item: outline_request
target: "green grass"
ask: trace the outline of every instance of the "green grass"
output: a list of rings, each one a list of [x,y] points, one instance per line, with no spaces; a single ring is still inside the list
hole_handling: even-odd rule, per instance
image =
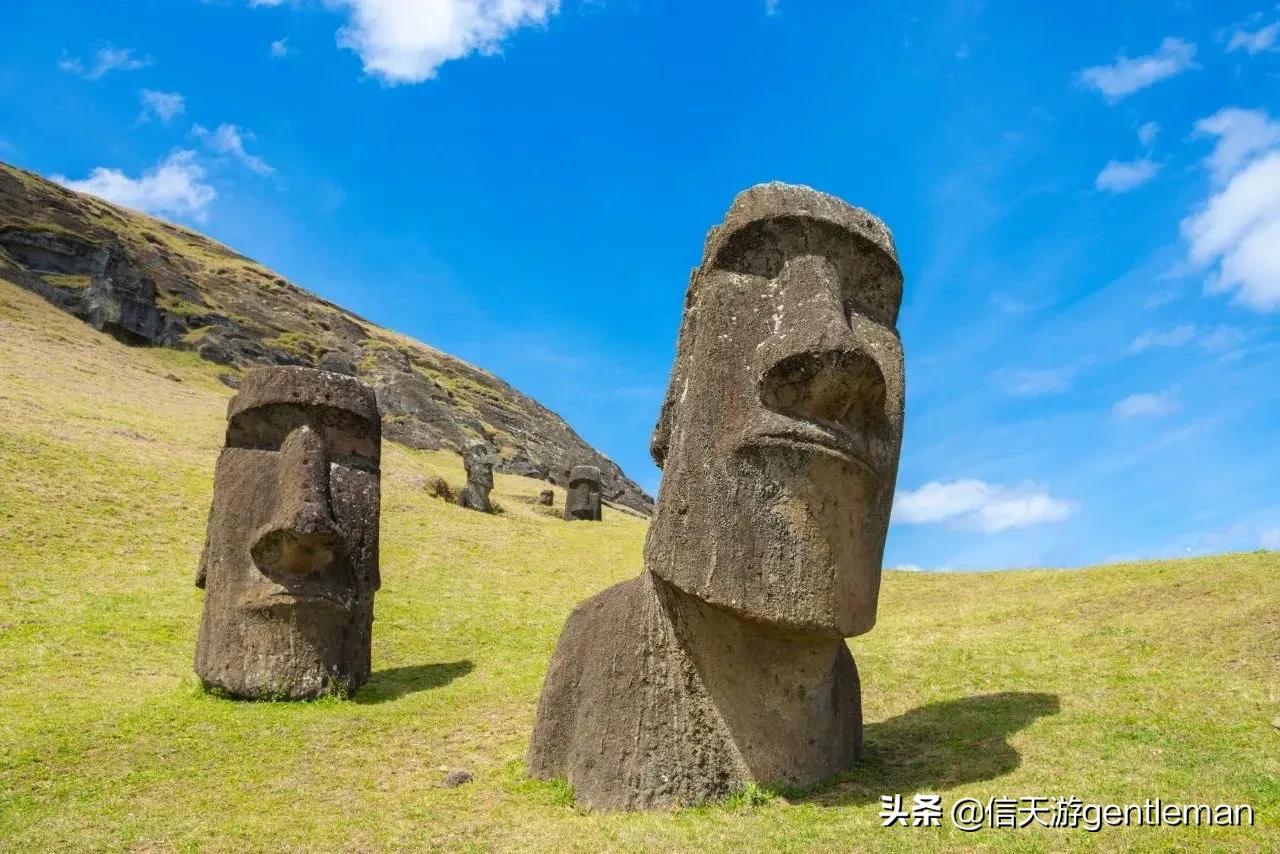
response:
[[[645,521],[608,510],[600,525],[568,524],[532,501],[544,483],[498,475],[499,517],[470,512],[427,496],[427,478],[464,479],[457,456],[385,447],[381,591],[377,599],[373,680],[353,699],[294,704],[234,702],[201,692],[190,669],[202,595],[193,585],[228,394],[213,365],[167,349],[128,349],[5,282],[0,287],[0,850],[384,850],[388,849],[935,850],[1188,849],[1271,851],[1280,843],[1280,638],[1280,553],[1258,553],[1065,571],[952,574],[886,573],[878,628],[850,642],[864,680],[866,760],[840,779],[804,792],[751,787],[720,805],[652,814],[593,814],[575,808],[567,785],[526,780],[521,770],[539,687],[562,622],[575,601],[639,571]],[[880,828],[878,796],[917,792],[963,797],[1076,795],[1089,802],[1247,802],[1257,811],[1252,829],[981,830]],[[448,790],[440,782],[454,767],[471,770],[475,782]]]

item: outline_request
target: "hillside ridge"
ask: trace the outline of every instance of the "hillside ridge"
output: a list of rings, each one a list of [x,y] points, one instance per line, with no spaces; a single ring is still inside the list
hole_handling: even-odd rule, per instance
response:
[[[402,334],[381,327],[302,288],[255,261],[195,231],[63,187],[25,170],[0,162],[0,277],[33,292],[126,344],[162,346],[192,352],[223,367],[222,380],[233,387],[246,369],[258,364],[306,365],[360,377],[376,389],[386,437],[416,450],[460,450],[469,439],[482,439],[498,454],[498,471],[567,484],[568,468],[584,463],[601,467],[605,500],[647,515],[654,501],[611,460],[585,442],[560,416],[495,375]]]

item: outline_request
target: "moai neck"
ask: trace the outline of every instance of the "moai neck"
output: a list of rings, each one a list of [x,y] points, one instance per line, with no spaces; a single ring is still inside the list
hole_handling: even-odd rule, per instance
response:
[[[704,688],[723,721],[751,779],[765,784],[808,785],[845,770],[856,759],[861,743],[861,712],[858,679],[853,661],[843,638],[790,633],[766,624],[745,620],[730,611],[712,606],[655,578],[676,634],[694,664]]]

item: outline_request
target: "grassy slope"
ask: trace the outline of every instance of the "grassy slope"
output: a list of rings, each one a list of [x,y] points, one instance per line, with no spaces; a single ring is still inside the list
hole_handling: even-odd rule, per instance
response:
[[[228,393],[205,362],[170,350],[129,350],[5,282],[0,286],[0,848],[374,849],[433,845],[490,848],[852,848],[917,849],[1207,846],[1259,850],[1280,847],[1280,707],[1280,554],[1253,554],[1065,572],[1037,571],[965,575],[886,574],[878,629],[852,643],[864,680],[868,760],[836,786],[810,795],[651,815],[592,815],[574,809],[557,786],[523,781],[521,767],[540,681],[563,618],[575,600],[637,572],[645,522],[608,511],[602,525],[565,525],[531,501],[542,483],[499,475],[496,496],[507,512],[492,518],[430,500],[421,485],[430,473],[462,480],[458,458],[389,446],[384,458],[383,587],[377,601],[373,680],[354,702],[250,705],[207,697],[198,690],[189,665],[202,595],[192,585]],[[983,831],[879,829],[877,796],[939,790],[947,803],[960,796],[1075,795],[1094,802],[1166,800],[1253,803],[1259,824],[1248,830]],[[470,768],[476,782],[452,791],[439,787],[444,768]]]

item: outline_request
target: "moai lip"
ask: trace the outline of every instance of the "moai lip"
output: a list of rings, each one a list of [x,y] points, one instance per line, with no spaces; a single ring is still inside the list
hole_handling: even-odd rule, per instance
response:
[[[534,778],[565,778],[582,804],[595,808],[638,809],[700,803],[724,797],[747,783],[808,785],[847,769],[860,754],[862,733],[859,679],[845,640],[874,626],[883,554],[902,438],[904,387],[902,350],[896,327],[903,279],[889,230],[871,214],[811,188],[769,183],[738,194],[721,225],[712,229],[689,285],[672,374],[650,448],[664,475],[639,578],[608,588],[575,608],[565,625],[543,687],[526,767]]]
[[[355,378],[302,367],[264,367],[250,373],[228,405],[226,440],[218,459],[207,536],[195,584],[206,591],[194,669],[204,684],[242,698],[302,699],[354,691],[369,678],[374,594],[380,585],[378,557],[381,423],[373,390]]]
[[[490,494],[494,484],[493,470],[496,460],[488,445],[479,441],[471,441],[464,450],[463,458],[467,481],[458,496],[457,503],[463,507],[488,513],[493,511]]]
[[[587,465],[573,466],[570,471],[568,489],[565,502],[564,519],[568,521],[580,520],[601,521],[602,517],[601,502],[601,471],[597,466]]]

